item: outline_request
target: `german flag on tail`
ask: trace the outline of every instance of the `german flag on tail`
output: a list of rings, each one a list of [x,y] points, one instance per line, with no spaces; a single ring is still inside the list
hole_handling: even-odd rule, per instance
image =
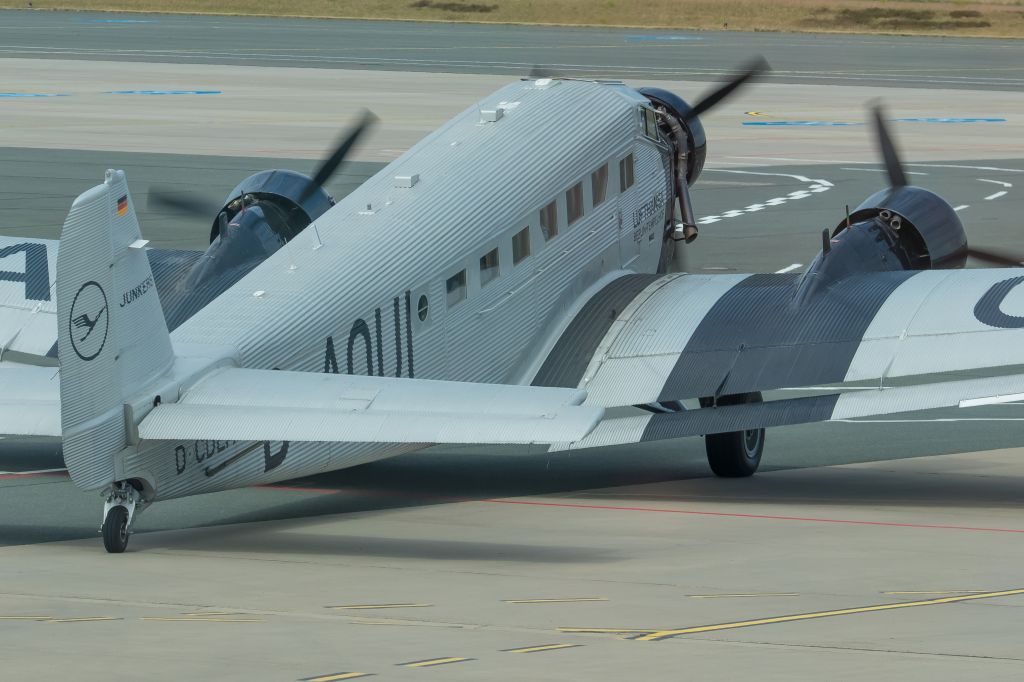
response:
[[[122,217],[126,215],[128,211],[128,198],[126,194],[117,200],[117,216]]]

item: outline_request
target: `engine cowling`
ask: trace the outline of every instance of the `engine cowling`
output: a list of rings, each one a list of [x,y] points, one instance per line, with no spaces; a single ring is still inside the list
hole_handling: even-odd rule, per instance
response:
[[[898,249],[907,269],[948,269],[965,267],[968,250],[966,233],[957,213],[948,202],[929,190],[912,186],[903,186],[896,188],[884,189],[867,198],[850,215],[851,224],[877,219],[887,225],[895,240],[893,247]],[[833,231],[834,238],[845,229],[847,221],[843,220]]]
[[[308,176],[291,170],[272,169],[254,174],[242,181],[227,195],[222,209],[214,219],[211,229],[210,239],[211,243],[220,235],[224,226],[232,223],[244,207],[259,206],[263,208],[266,226],[284,243],[290,240],[335,204],[334,199],[319,185],[312,193],[307,190],[314,183]]]
[[[965,265],[967,254],[967,243],[964,229],[956,213],[950,205],[934,193],[918,187],[902,186],[881,191],[869,197],[830,233],[826,229],[823,234],[823,247],[800,280],[799,297],[805,299],[821,288],[840,282],[852,275],[868,272],[961,268]]]

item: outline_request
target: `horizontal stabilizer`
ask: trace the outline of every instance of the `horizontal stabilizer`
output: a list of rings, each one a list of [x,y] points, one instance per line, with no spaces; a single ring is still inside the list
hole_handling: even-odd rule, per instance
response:
[[[277,440],[331,442],[530,444],[576,440],[588,434],[603,416],[603,408],[580,406],[587,394],[580,390],[379,377],[229,368],[213,371],[186,391],[178,402],[159,405],[138,425],[140,439],[193,440]]]
[[[54,367],[34,366],[5,362],[0,363],[0,436],[61,436],[61,422],[58,369]]]
[[[663,413],[614,418],[603,421],[592,433],[578,442],[558,444],[549,449],[555,451],[617,445],[814,422],[833,421],[948,407],[968,407],[981,404],[1004,402],[1024,392],[1024,373],[997,377],[932,383],[912,386],[861,390],[745,404],[704,408],[671,413]]]

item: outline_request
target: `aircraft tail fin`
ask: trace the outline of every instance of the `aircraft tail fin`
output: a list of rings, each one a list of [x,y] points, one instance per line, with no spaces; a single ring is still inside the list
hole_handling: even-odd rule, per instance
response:
[[[170,339],[123,171],[107,170],[104,182],[80,195],[73,204],[63,228],[56,271],[57,289],[58,353],[60,364],[61,419],[64,457],[70,474],[78,486],[88,489],[100,488],[118,479],[114,456],[129,443],[125,406],[127,398],[164,373],[175,362]]]

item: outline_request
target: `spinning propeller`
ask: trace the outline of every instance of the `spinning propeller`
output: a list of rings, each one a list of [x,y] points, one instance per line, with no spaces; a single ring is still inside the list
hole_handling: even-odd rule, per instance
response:
[[[877,142],[889,181],[890,190],[894,191],[909,184],[899,156],[884,119],[882,106],[876,102],[872,109]],[[1019,267],[1024,265],[1024,256],[1010,253],[981,248],[967,246],[967,255],[977,260],[1001,267]]]
[[[364,110],[359,119],[338,141],[331,154],[319,164],[309,183],[297,198],[296,203],[301,205],[323,187],[336,171],[359,139],[378,119],[370,110]],[[166,210],[190,216],[206,216],[219,214],[224,207],[206,199],[185,196],[168,189],[156,187],[149,190],[148,197],[149,209]],[[227,203],[231,203],[237,197],[231,197]]]
[[[683,122],[689,122],[717,105],[728,97],[736,90],[744,85],[757,76],[770,71],[770,66],[762,55],[753,60],[742,70],[721,86],[698,101],[683,117]]]

